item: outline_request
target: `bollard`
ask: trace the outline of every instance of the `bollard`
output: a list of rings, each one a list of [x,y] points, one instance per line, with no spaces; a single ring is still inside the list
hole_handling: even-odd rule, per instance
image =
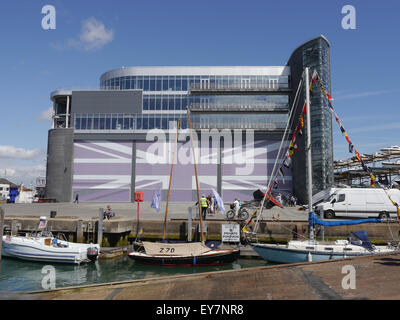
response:
[[[103,208],[99,208],[99,215],[97,235],[98,236],[97,241],[97,242],[101,247],[102,242],[103,232],[103,218],[104,210]]]
[[[188,216],[187,233],[187,238],[188,242],[191,242],[192,240],[192,207],[188,207]]]
[[[77,228],[76,233],[77,233],[76,238],[77,236],[77,242],[79,243],[83,243],[83,220],[79,220],[77,224]]]
[[[2,246],[3,238],[4,220],[4,216],[5,216],[3,208],[0,205],[0,269],[1,267],[1,262],[2,254],[1,256]]]
[[[17,220],[12,220],[11,227],[11,235],[16,236],[18,235],[18,229],[19,231],[18,225],[19,225]]]

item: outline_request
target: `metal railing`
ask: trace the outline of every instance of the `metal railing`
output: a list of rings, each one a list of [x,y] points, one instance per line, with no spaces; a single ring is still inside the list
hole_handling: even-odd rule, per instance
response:
[[[206,103],[208,102],[202,103],[203,102],[197,103],[191,103],[189,107],[190,111],[202,111],[225,112],[229,112],[233,111],[238,112],[288,112],[289,105],[285,103],[285,105],[277,103],[253,103],[249,104],[237,103]]]
[[[276,91],[282,89],[289,89],[289,84],[285,83],[272,82],[270,83],[253,83],[249,82],[239,83],[227,83],[229,84],[210,82],[202,82],[198,83],[191,83],[189,87],[190,90],[202,90],[206,91],[211,90],[237,90],[244,91],[249,90],[272,91]]]

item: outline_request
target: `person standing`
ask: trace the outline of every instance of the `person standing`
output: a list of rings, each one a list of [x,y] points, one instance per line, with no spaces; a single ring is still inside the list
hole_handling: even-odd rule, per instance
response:
[[[210,209],[210,213],[213,214],[215,213],[215,199],[213,195],[211,195],[210,200],[210,205],[209,203]]]
[[[235,210],[235,216],[239,216],[238,215],[240,208],[241,204],[239,199],[237,198],[236,197],[234,202]]]
[[[79,204],[79,195],[80,194],[76,193],[74,203],[75,203]]]
[[[208,207],[208,201],[204,194],[203,194],[201,198],[200,199],[200,203],[202,214],[203,219],[206,220],[206,218]]]

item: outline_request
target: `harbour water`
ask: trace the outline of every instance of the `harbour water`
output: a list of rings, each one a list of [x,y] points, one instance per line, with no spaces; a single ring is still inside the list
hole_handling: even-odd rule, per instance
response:
[[[116,257],[118,258],[100,260],[94,263],[79,266],[62,264],[52,264],[55,270],[55,284],[56,288],[113,282],[152,278],[175,275],[192,274],[213,271],[229,270],[268,265],[267,262],[261,259],[253,259],[243,258],[229,264],[218,266],[176,267],[166,267],[147,265],[141,264],[130,259],[126,256]],[[7,299],[7,293],[13,293],[42,290],[44,279],[48,273],[45,268],[46,264],[35,262],[31,262],[8,258],[4,258],[1,263],[0,276],[0,296]]]

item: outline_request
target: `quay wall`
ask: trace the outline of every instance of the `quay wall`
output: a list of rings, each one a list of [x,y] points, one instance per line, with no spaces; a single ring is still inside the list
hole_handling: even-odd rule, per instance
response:
[[[115,245],[118,240],[125,237],[136,238],[137,230],[143,230],[143,240],[158,240],[162,238],[163,232],[163,224],[158,220],[149,220],[139,221],[139,227],[136,219],[130,219],[118,218],[103,221],[103,236],[107,238],[111,246]],[[278,242],[283,243],[293,239],[302,240],[308,238],[308,223],[303,221],[280,221],[276,222],[268,221],[261,221],[258,228],[257,237],[258,241],[271,243]],[[325,228],[325,240],[332,240],[340,238],[346,238],[353,231],[358,231],[365,230],[372,241],[378,244],[388,241],[396,241],[400,240],[400,226],[396,223],[385,224],[387,223],[373,224],[356,225],[352,226],[340,226]],[[78,231],[83,232],[83,241],[97,241],[97,229],[98,221],[94,218],[60,218],[47,218],[47,229],[54,233],[63,233],[67,235],[71,241],[78,241],[77,235]],[[38,217],[5,217],[5,234],[23,234],[36,231],[38,221]],[[173,219],[167,222],[167,234],[169,239],[175,239],[186,240],[188,237],[188,221],[184,219]],[[207,238],[210,240],[221,240],[221,232],[223,224],[238,224],[243,225],[243,222],[237,221],[215,220],[207,220]],[[200,222],[195,219],[192,223],[191,239],[198,239],[197,230]],[[320,231],[317,227],[317,238],[320,239]]]

